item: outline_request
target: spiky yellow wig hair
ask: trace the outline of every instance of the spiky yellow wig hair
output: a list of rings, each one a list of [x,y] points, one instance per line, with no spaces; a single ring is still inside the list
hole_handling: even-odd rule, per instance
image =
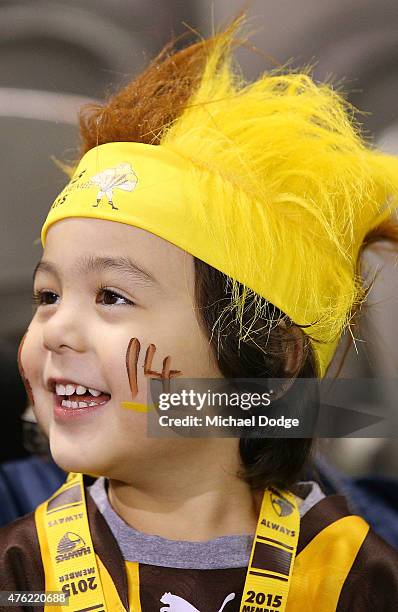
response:
[[[258,304],[258,316],[264,317],[264,304],[272,303],[308,334],[317,357],[320,376],[324,375],[343,330],[348,326],[353,312],[365,299],[359,256],[365,236],[391,215],[397,204],[398,160],[367,147],[353,120],[351,107],[330,85],[314,83],[307,72],[270,71],[251,83],[246,83],[234,68],[231,49],[234,27],[215,37],[197,86],[177,118],[163,130],[156,145],[139,142],[111,142],[94,147],[83,156],[71,181],[55,201],[42,228],[42,241],[44,246],[48,228],[59,219],[70,217],[96,217],[141,227],[169,241],[228,275],[232,280],[233,307],[240,317],[248,304]],[[247,288],[243,293],[237,288],[240,282]]]

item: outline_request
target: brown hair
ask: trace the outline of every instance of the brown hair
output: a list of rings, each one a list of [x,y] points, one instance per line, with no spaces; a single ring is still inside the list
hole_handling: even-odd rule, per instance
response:
[[[181,37],[166,45],[145,71],[122,88],[103,105],[86,105],[80,113],[80,131],[82,139],[82,155],[95,146],[109,142],[128,141],[150,144],[159,144],[164,130],[179,116],[199,81],[211,40],[201,41],[173,54],[174,47]]]
[[[250,308],[245,309],[243,324],[251,331],[244,342],[239,342],[238,324],[232,310],[226,312],[224,306],[229,297],[229,279],[224,274],[195,257],[196,299],[200,320],[213,348],[221,372],[227,378],[277,378],[292,377],[313,378],[319,375],[309,336],[282,312],[262,298],[267,310],[266,316],[255,320]],[[167,45],[144,72],[114,94],[102,105],[89,105],[82,110],[80,116],[80,128],[82,140],[82,154],[95,146],[109,142],[130,141],[158,145],[165,130],[180,115],[199,82],[206,59],[215,39],[207,39],[175,52],[175,41]],[[240,438],[240,450],[242,469],[240,476],[254,489],[262,489],[271,484],[285,488],[296,482],[311,455],[312,439]],[[398,245],[398,226],[392,221],[387,221],[366,235],[362,248],[381,239],[394,240]],[[299,337],[301,349],[294,373],[286,370],[287,356],[297,350]]]

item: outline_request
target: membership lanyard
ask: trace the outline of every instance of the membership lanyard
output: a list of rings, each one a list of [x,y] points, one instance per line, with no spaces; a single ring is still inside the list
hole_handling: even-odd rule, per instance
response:
[[[83,474],[70,472],[65,482],[53,496],[36,508],[35,517],[45,574],[45,591],[60,591],[68,597],[68,605],[45,604],[44,612],[115,612],[107,606],[89,526],[83,478]],[[239,612],[258,610],[266,612],[285,612],[297,546],[300,524],[299,512],[294,494],[270,487],[265,490],[253,544]],[[120,601],[117,610],[125,610]]]

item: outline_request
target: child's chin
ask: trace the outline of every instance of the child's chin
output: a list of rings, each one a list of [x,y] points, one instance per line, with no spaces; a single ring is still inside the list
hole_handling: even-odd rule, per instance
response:
[[[74,452],[70,449],[62,448],[59,443],[52,445],[50,444],[51,453],[55,462],[60,468],[66,472],[74,472],[92,475],[94,476],[101,475],[103,471],[103,466],[99,464],[98,457],[97,458],[97,462],[95,457],[83,456],[75,451]]]

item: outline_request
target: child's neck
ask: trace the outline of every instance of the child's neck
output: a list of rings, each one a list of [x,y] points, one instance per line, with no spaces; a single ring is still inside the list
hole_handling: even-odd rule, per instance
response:
[[[194,474],[181,470],[177,480],[175,471],[168,479],[160,477],[157,484],[152,477],[150,485],[128,483],[113,479],[109,480],[108,494],[110,503],[119,516],[136,530],[174,540],[204,541],[227,535],[255,534],[263,494],[253,494],[248,485],[236,477],[229,476],[224,470],[208,472],[203,469]]]

